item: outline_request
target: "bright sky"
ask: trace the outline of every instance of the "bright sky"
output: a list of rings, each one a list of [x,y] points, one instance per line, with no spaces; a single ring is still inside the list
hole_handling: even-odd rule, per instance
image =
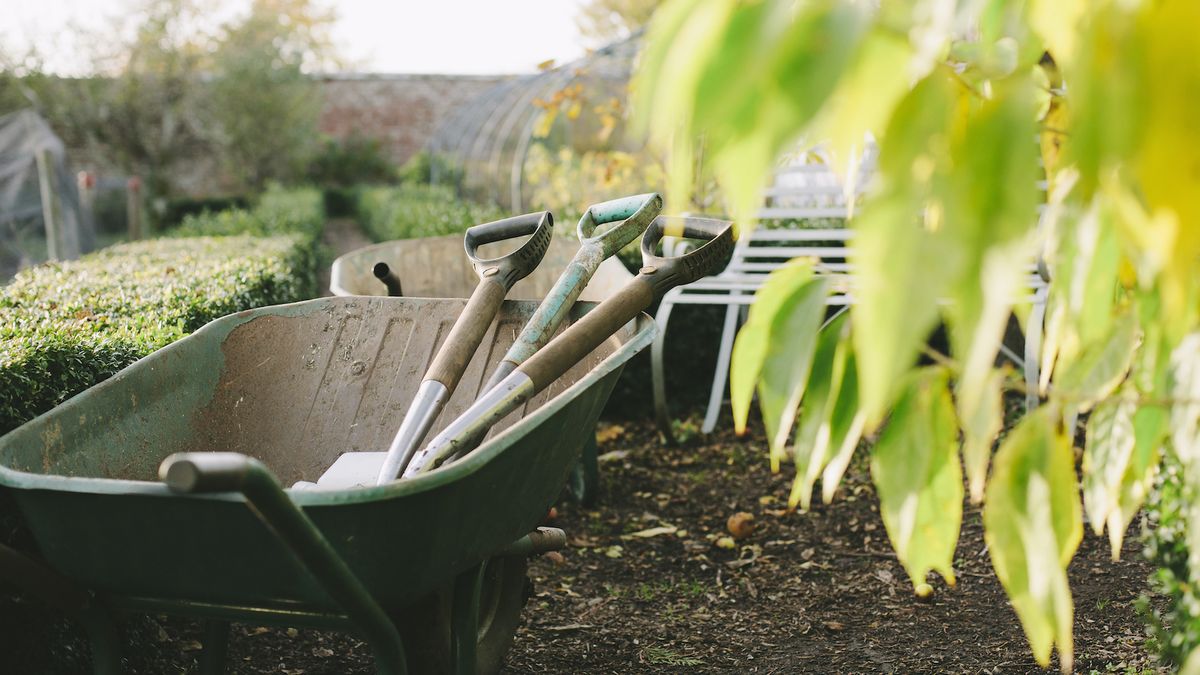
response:
[[[546,59],[569,61],[585,53],[574,19],[581,0],[328,0],[340,18],[334,34],[345,56],[351,60],[354,70],[362,72],[414,73],[465,73],[488,74],[527,72]],[[0,45],[20,53],[30,44],[38,44],[50,69],[68,72],[79,70],[80,56],[63,31],[70,24],[92,29],[101,29],[139,4],[138,0],[1,0],[4,8],[0,13]],[[249,0],[228,0],[224,3],[240,10]]]

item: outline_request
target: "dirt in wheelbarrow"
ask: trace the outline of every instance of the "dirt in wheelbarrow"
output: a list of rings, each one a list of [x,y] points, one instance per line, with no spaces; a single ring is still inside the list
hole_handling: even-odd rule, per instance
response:
[[[692,437],[678,447],[663,447],[650,423],[602,424],[599,430],[602,489],[599,502],[591,508],[560,502],[553,524],[568,532],[569,545],[558,562],[542,556],[530,565],[533,587],[504,670],[512,675],[542,673],[1040,673],[1014,614],[990,566],[978,509],[967,506],[955,563],[959,583],[953,588],[931,578],[934,594],[920,602],[889,546],[865,465],[853,466],[835,501],[802,514],[785,509],[792,473],[770,473],[761,434],[739,439],[728,432]],[[1076,672],[1165,673],[1144,650],[1144,629],[1134,605],[1151,572],[1132,535],[1119,563],[1110,562],[1106,540],[1088,534],[1069,570],[1075,605]],[[300,674],[373,673],[370,651],[362,641],[336,633],[234,625],[227,672]],[[195,673],[203,635],[197,623],[152,616],[130,624],[129,671],[141,673]],[[729,517],[741,513],[744,532],[729,548]]]

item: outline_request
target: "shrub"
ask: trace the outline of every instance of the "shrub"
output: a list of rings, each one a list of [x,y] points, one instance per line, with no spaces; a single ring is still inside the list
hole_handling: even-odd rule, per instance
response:
[[[106,378],[141,357],[189,333],[215,318],[251,307],[301,300],[315,295],[315,265],[310,244],[301,237],[285,235],[266,238],[235,237],[150,240],[111,247],[77,261],[43,265],[24,271],[0,294],[0,434],[7,431]]]
[[[309,181],[327,188],[347,188],[357,184],[390,182],[397,177],[397,168],[385,152],[380,139],[355,133],[343,139],[326,138],[312,159],[306,172]]]
[[[250,206],[250,202],[245,196],[233,196],[193,198],[189,197],[173,199],[168,201],[160,220],[163,228],[169,229],[179,224],[188,216],[200,216],[206,214],[218,213],[232,209],[245,209]],[[125,212],[125,206],[123,200],[120,204],[122,219]],[[124,219],[119,222],[121,227],[119,231],[124,229]],[[119,196],[124,197],[120,192],[111,191]]]
[[[508,215],[495,206],[479,204],[461,199],[449,187],[429,185],[403,185],[395,187],[383,187],[365,188],[359,191],[357,209],[359,221],[370,237],[377,241],[435,236],[462,232],[472,225],[502,218]]]
[[[244,235],[269,236],[284,234],[296,234],[311,242],[319,238],[325,217],[322,194],[313,188],[298,189],[283,189],[273,185],[263,193],[252,210],[234,209],[216,213],[206,213],[186,217],[179,227],[168,233],[173,237],[218,236]]]
[[[1151,591],[1162,596],[1164,603],[1156,603],[1144,595],[1137,606],[1147,621],[1151,638],[1149,645],[1165,665],[1179,666],[1191,651],[1200,645],[1200,594],[1190,572],[1187,536],[1188,517],[1195,499],[1183,475],[1184,469],[1173,453],[1166,452],[1156,490],[1151,490],[1147,502],[1143,533],[1144,553],[1157,569],[1150,578]]]

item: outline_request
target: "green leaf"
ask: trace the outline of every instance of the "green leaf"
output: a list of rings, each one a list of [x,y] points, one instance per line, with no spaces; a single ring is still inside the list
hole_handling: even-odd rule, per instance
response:
[[[932,177],[945,153],[945,132],[958,98],[953,84],[941,72],[928,76],[900,102],[890,120],[879,160],[882,193],[863,206],[861,214],[852,223],[855,233],[853,262],[856,276],[854,319],[854,347],[859,363],[859,393],[868,428],[877,426],[891,403],[895,384],[910,367],[937,320],[939,299],[943,297],[955,272],[946,262],[955,260],[955,251],[932,231],[937,228],[937,208],[927,208],[926,199],[932,188]],[[927,223],[917,222],[924,209]]]
[[[845,330],[848,314],[843,313],[822,329],[819,335],[812,368],[806,388],[793,445],[793,455],[796,471],[788,507],[793,509],[798,503],[805,511],[810,507],[812,487],[828,461],[831,431],[831,417],[842,383],[848,349]]]
[[[766,352],[757,389],[761,411],[771,451],[772,467],[776,469],[794,424],[799,404],[809,377],[818,332],[825,312],[828,283],[826,279],[814,278],[807,282],[790,298],[785,302],[771,322]]]
[[[1003,409],[1002,396],[1004,376],[1003,371],[994,370],[987,379],[978,396],[969,406],[960,398],[956,401],[963,434],[962,454],[968,479],[971,502],[977,504],[982,503],[993,443],[1003,426]]]
[[[940,241],[913,222],[911,206],[907,200],[892,200],[868,203],[856,223],[853,257],[857,278],[856,294],[858,303],[852,310],[855,324],[854,347],[859,363],[859,392],[868,427],[877,427],[891,402],[896,382],[914,363],[921,347],[937,321],[937,303],[946,286],[943,249]]]
[[[880,501],[880,511],[890,539],[914,586],[925,583],[927,572],[938,571],[950,584],[954,584],[953,557],[961,523],[963,491],[957,448],[957,425],[948,386],[949,374],[944,368],[927,368],[916,372],[909,380],[883,432],[872,451],[871,473]]]
[[[1173,404],[1171,410],[1170,424],[1173,449],[1186,468],[1200,470],[1200,331],[1187,335],[1172,352],[1170,361]]]
[[[908,91],[909,82],[905,78],[896,76],[896,64],[906,62],[912,57],[912,50],[904,37],[875,28],[866,38],[857,53],[854,62],[814,124],[813,137],[828,138],[833,162],[842,179],[847,195],[854,195],[860,160],[868,132],[876,137],[882,137],[885,125],[899,99]],[[853,209],[853,200],[848,201]]]
[[[842,477],[847,469],[865,428],[866,418],[859,405],[856,359],[852,349],[848,349],[840,390],[832,412],[830,423],[831,428],[829,445],[834,454],[826,465],[822,475],[822,498],[825,503],[831,503]]]
[[[945,221],[938,235],[947,238],[946,250],[954,253],[941,262],[955,278],[948,286],[949,303],[946,308],[953,354],[961,365],[956,392],[964,419],[980,408],[1011,310],[1032,253],[1033,231],[1037,221],[1039,154],[1036,144],[1013,141],[1037,136],[1034,93],[1027,79],[1018,84],[995,85],[995,96],[970,114],[952,143],[948,164],[938,172],[945,177],[936,181],[935,198],[945,205]]]
[[[812,279],[812,264],[810,260],[800,259],[772,272],[757,293],[746,322],[738,333],[731,356],[730,394],[736,430],[738,434],[744,433],[754,392],[767,355],[772,323],[788,303],[801,292]]]
[[[1075,479],[1073,455],[1069,439],[1055,428],[1056,411],[1044,406],[1023,419],[1001,444],[994,461],[983,513],[985,538],[995,570],[1021,622],[1037,662],[1044,667],[1048,665],[1052,648],[1057,645],[1063,672],[1070,672],[1073,662],[1073,606],[1066,571],[1082,537],[1081,509]]]
[[[1108,515],[1107,525],[1113,561],[1118,560],[1122,546],[1124,534],[1132,520],[1144,503],[1153,486],[1162,458],[1162,446],[1168,430],[1169,415],[1165,409],[1157,406],[1145,406],[1138,409],[1134,417],[1134,427],[1135,443],[1134,450],[1120,484],[1117,503]]]
[[[1045,345],[1042,355],[1041,386],[1044,390],[1054,370],[1070,368],[1083,346],[1102,338],[1112,325],[1117,275],[1120,257],[1112,203],[1103,193],[1097,194],[1087,212],[1079,219],[1064,219],[1055,223],[1059,232],[1054,253],[1054,281],[1050,289]]]
[[[1062,372],[1056,383],[1055,395],[1065,400],[1070,407],[1081,412],[1086,412],[1097,402],[1105,398],[1115,390],[1129,369],[1140,335],[1137,318],[1134,312],[1127,310],[1114,319],[1107,336],[1084,347],[1077,360]]]
[[[1119,395],[1100,402],[1091,413],[1086,426],[1086,441],[1083,456],[1083,494],[1086,514],[1095,534],[1101,534],[1113,510],[1119,508],[1121,487],[1136,446],[1134,416],[1137,411],[1135,399],[1126,395]]]

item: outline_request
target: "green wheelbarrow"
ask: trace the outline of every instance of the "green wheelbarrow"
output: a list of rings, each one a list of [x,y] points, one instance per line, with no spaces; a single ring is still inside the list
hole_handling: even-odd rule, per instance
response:
[[[12,493],[36,541],[44,563],[0,547],[0,571],[30,592],[76,612],[90,633],[96,672],[120,672],[120,661],[110,613],[126,611],[198,617],[207,621],[203,670],[221,672],[229,622],[342,629],[361,634],[373,648],[379,672],[484,673],[497,671],[514,634],[527,591],[526,557],[565,544],[562,531],[537,527],[557,497],[625,362],[652,340],[653,322],[643,314],[629,322],[543,391],[497,424],[482,446],[460,461],[412,479],[350,489],[284,491],[278,486],[315,480],[339,455],[385,448],[430,359],[464,304],[463,300],[341,296],[249,311],[223,318],[136,363],[110,379],[0,438],[0,486]],[[434,428],[439,428],[465,411],[537,305],[509,300],[490,330]],[[187,463],[177,462],[166,475],[174,490],[158,480],[160,462],[179,452],[206,453],[207,472],[190,476]],[[592,307],[582,302],[571,311],[572,322]]]

